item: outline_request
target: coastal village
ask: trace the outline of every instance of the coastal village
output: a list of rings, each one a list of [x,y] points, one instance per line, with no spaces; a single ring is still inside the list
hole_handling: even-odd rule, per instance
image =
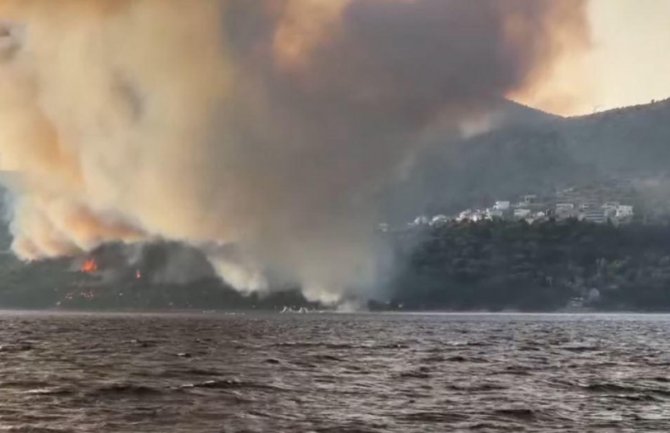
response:
[[[454,215],[419,216],[409,223],[409,227],[432,226],[438,226],[452,221],[463,222],[469,221],[474,222],[489,220],[523,220],[530,224],[551,219],[558,220],[575,219],[595,223],[627,224],[632,222],[635,216],[635,191],[622,182],[615,182],[607,185],[594,185],[561,189],[551,194],[541,195],[529,194],[518,197],[514,200],[504,199],[495,200],[490,207],[466,209]]]

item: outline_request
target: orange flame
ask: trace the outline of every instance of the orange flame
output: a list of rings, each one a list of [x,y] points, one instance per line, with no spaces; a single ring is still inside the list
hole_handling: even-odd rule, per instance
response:
[[[99,268],[98,264],[95,259],[87,259],[83,264],[81,268],[81,272],[91,274],[96,272],[100,269]]]

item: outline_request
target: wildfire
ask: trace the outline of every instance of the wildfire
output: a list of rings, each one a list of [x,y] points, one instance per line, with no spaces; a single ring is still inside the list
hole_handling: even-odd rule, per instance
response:
[[[83,264],[81,268],[81,272],[85,273],[90,274],[97,272],[99,268],[98,264],[95,259],[87,259]]]

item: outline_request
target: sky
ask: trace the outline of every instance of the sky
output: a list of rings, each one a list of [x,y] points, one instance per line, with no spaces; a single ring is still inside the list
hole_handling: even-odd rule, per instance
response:
[[[581,66],[586,80],[580,83],[570,81],[570,75],[554,78],[562,81],[561,86],[571,85],[582,88],[580,101],[572,107],[556,108],[549,106],[539,107],[561,114],[585,114],[625,106],[648,103],[654,100],[661,100],[670,97],[670,0],[591,0],[589,12],[592,32],[592,46],[585,61]]]

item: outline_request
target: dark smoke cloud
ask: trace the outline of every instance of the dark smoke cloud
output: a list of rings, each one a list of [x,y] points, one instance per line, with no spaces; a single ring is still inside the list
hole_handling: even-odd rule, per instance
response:
[[[0,0],[0,15],[25,25],[27,38],[1,73],[18,88],[5,89],[11,102],[0,106],[0,127],[16,120],[17,112],[31,128],[0,139],[0,148],[11,156],[2,167],[20,170],[27,180],[20,189],[13,224],[16,252],[30,258],[75,253],[108,241],[162,238],[180,240],[203,250],[223,278],[242,289],[259,290],[268,287],[268,275],[283,283],[299,283],[310,297],[335,300],[348,291],[372,287],[378,282],[381,255],[372,231],[378,217],[379,191],[397,176],[415,154],[422,134],[439,120],[451,128],[486,108],[486,102],[538,82],[569,49],[582,48],[587,40],[584,0],[372,0],[156,1],[121,2],[109,9],[103,1],[25,2]],[[60,159],[44,162],[43,152],[57,153]],[[27,146],[32,152],[18,152],[14,146]],[[72,215],[85,212],[85,222]]]

